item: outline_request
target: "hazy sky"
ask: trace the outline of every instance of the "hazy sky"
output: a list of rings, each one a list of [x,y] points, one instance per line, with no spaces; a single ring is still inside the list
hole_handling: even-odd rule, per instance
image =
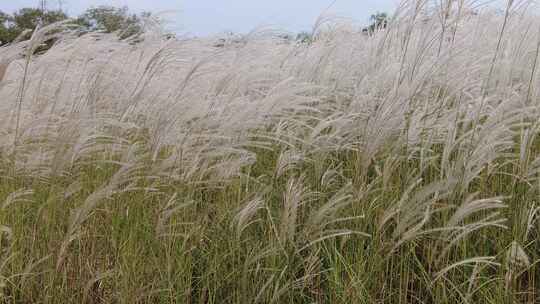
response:
[[[136,11],[144,10],[153,12],[166,11],[175,11],[165,16],[172,24],[168,27],[177,32],[203,35],[217,33],[230,30],[236,32],[247,32],[259,26],[266,26],[293,31],[308,30],[316,19],[335,0],[61,0],[63,9],[71,15],[76,15],[91,6],[104,5],[127,6]],[[400,0],[336,0],[329,12],[342,16],[351,18],[361,23],[367,23],[369,16],[378,11],[392,11]],[[40,0],[0,0],[0,10],[11,12],[22,7],[36,7]],[[47,0],[48,8],[58,8],[59,0]]]

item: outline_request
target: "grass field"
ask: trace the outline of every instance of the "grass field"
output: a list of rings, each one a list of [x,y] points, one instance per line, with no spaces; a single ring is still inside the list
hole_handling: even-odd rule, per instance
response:
[[[479,303],[540,303],[540,74],[538,67],[540,44],[540,19],[524,1],[511,1],[499,12],[468,0],[404,1],[385,29],[366,34],[337,19],[320,18],[313,28],[312,39],[305,42],[286,41],[275,31],[260,30],[216,46],[216,38],[164,39],[158,27],[148,29],[141,41],[120,41],[112,34],[89,34],[78,37],[62,24],[41,28],[30,40],[0,48],[0,303]],[[62,38],[45,54],[32,54],[52,34]]]

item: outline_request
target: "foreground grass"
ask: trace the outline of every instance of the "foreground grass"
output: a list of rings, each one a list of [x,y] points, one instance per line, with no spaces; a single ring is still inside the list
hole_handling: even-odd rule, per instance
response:
[[[5,200],[0,217],[3,226],[2,249],[3,300],[8,303],[242,303],[253,302],[270,303],[418,303],[506,303],[511,302],[536,303],[539,275],[536,262],[539,258],[538,224],[531,228],[523,219],[529,219],[539,193],[522,184],[509,185],[513,180],[500,172],[495,175],[484,174],[466,190],[483,198],[513,193],[500,211],[506,230],[491,224],[476,231],[471,230],[448,251],[440,253],[449,241],[443,231],[428,231],[448,223],[453,213],[450,207],[463,205],[463,197],[453,196],[432,203],[448,207],[433,216],[421,232],[397,241],[395,224],[381,225],[383,214],[399,201],[413,180],[411,174],[419,164],[399,161],[390,177],[373,172],[360,179],[354,166],[357,155],[313,155],[318,160],[291,167],[281,176],[276,176],[275,168],[279,152],[257,151],[257,162],[245,169],[242,176],[216,185],[199,184],[189,185],[163,179],[137,181],[119,193],[109,192],[74,229],[75,218],[87,207],[90,197],[112,181],[119,170],[119,165],[89,162],[74,174],[45,182],[29,177],[2,180],[0,195]],[[421,187],[437,181],[434,167],[422,174]],[[459,225],[477,222],[492,210],[479,210]],[[323,174],[335,170],[338,163],[345,164],[337,175],[325,183]],[[468,261],[469,257],[494,257],[488,260],[476,259]],[[136,175],[144,177],[145,170],[139,170]],[[382,160],[376,166],[384,167],[386,162]]]

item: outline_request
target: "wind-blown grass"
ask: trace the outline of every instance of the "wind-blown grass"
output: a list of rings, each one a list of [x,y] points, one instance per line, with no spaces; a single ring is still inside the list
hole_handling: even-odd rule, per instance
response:
[[[134,42],[121,41],[111,34],[74,35],[66,31],[48,52],[34,56],[34,49],[65,23],[36,31],[31,40],[0,48],[0,297],[4,303],[535,303],[540,302],[540,150],[539,135],[540,103],[540,19],[524,1],[510,1],[502,14],[465,0],[411,1],[404,2],[385,28],[368,34],[321,17],[313,31],[314,38],[304,43],[286,40],[272,32],[254,32],[239,39],[216,43],[213,38],[165,39],[154,28]]]

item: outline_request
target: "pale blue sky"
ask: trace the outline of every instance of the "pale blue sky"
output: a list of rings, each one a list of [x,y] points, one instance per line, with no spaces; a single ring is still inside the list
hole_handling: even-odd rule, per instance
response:
[[[269,26],[295,32],[309,29],[316,19],[335,0],[61,0],[63,8],[71,15],[76,15],[91,6],[106,5],[122,6],[126,5],[135,11],[150,11],[154,12],[167,11],[175,11],[165,16],[171,23],[170,28],[177,32],[198,35],[207,35],[225,31],[242,32],[247,32],[259,26]],[[378,11],[392,12],[400,0],[336,0],[334,4],[330,9],[331,13],[344,17],[349,17],[360,23],[367,23],[370,15]],[[0,10],[11,12],[22,7],[36,7],[40,0],[0,0]],[[47,3],[50,8],[58,8],[58,0],[48,0]]]

